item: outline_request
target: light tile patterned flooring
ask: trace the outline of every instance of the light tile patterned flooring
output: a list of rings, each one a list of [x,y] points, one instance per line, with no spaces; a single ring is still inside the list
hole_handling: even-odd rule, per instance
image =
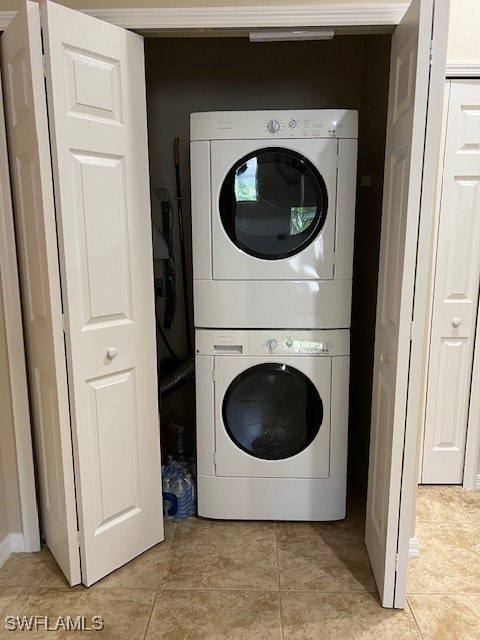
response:
[[[350,500],[348,520],[332,524],[223,522],[194,519],[178,525],[166,524],[167,540],[88,589],[82,587],[68,588],[48,549],[36,554],[13,554],[0,571],[0,640],[21,636],[34,639],[74,638],[108,640],[480,640],[480,495],[452,487],[421,487],[418,510],[418,533],[421,543],[421,557],[410,562],[408,607],[404,611],[384,610],[379,604],[363,541],[363,508],[360,500]],[[2,631],[5,615],[48,616],[54,621],[60,616],[102,616],[106,623],[103,632]]]

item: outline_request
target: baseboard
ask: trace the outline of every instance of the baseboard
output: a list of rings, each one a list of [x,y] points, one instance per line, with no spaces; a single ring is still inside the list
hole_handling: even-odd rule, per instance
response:
[[[478,491],[480,491],[480,474],[477,474],[475,478],[475,485],[474,489]]]
[[[14,553],[25,552],[25,546],[24,537],[23,533],[11,533],[10,536],[11,548],[11,552]]]
[[[0,542],[0,566],[1,568],[11,554],[11,541],[10,534],[6,534],[8,535]]]
[[[416,558],[420,556],[420,545],[419,541],[417,537],[414,537],[409,539],[409,558]]]

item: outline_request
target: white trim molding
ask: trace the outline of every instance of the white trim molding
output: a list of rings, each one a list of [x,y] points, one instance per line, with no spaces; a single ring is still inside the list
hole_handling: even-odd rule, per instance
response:
[[[2,567],[11,555],[11,543],[10,534],[7,534],[4,539],[0,543],[0,568]]]
[[[480,473],[476,475],[475,481],[474,490],[480,491]]]
[[[144,30],[153,30],[223,28],[293,27],[397,26],[408,8],[410,2],[402,2],[397,4],[384,3],[380,4],[351,4],[299,5],[219,7],[127,8],[123,9],[85,9],[81,12],[125,28]],[[16,12],[4,11],[0,13],[0,30],[4,30],[12,20]]]
[[[414,537],[409,539],[409,552],[408,554],[409,558],[416,558],[420,557],[420,543],[418,537]]]
[[[20,553],[25,552],[25,542],[23,533],[11,533],[10,536],[11,553]]]
[[[5,537],[0,543],[0,568],[3,566],[13,552],[14,553],[25,552],[25,548],[24,537],[22,533],[8,533]]]
[[[448,78],[457,77],[480,78],[480,60],[476,61],[447,61],[446,68],[446,77]]]
[[[31,427],[23,333],[20,294],[10,181],[9,164],[6,143],[6,134],[3,110],[0,110],[0,278],[2,286],[5,327],[7,344],[8,370],[0,374],[9,376],[13,417],[20,501],[24,539],[24,548],[28,551],[38,551],[40,547],[40,536],[35,484]],[[3,98],[0,73],[0,105],[3,105]]]

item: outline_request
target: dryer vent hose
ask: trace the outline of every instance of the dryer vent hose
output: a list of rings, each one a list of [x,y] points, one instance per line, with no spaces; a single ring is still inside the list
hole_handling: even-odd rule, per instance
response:
[[[194,379],[195,371],[195,357],[191,356],[172,373],[161,380],[159,384],[159,391],[160,397],[165,397],[179,388],[189,381]]]

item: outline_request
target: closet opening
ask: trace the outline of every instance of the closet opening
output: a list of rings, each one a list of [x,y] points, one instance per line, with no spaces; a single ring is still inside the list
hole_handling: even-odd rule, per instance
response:
[[[187,292],[189,305],[189,336],[194,341],[190,142],[190,114],[199,112],[328,109],[349,109],[358,111],[358,140],[350,352],[347,517],[364,518],[368,466],[377,289],[391,36],[387,33],[359,33],[337,35],[330,41],[250,43],[246,34],[220,33],[221,37],[199,37],[191,32],[185,37],[146,37],[145,43],[148,126],[152,219],[157,257],[154,261],[159,380],[160,386],[172,378],[172,371],[180,371],[178,378],[185,377],[187,381],[159,398],[163,464],[169,455],[180,456],[195,462],[196,395],[205,393],[189,375],[182,376],[182,368],[190,371],[185,317],[179,218],[173,141],[179,137],[178,154],[185,242]]]

